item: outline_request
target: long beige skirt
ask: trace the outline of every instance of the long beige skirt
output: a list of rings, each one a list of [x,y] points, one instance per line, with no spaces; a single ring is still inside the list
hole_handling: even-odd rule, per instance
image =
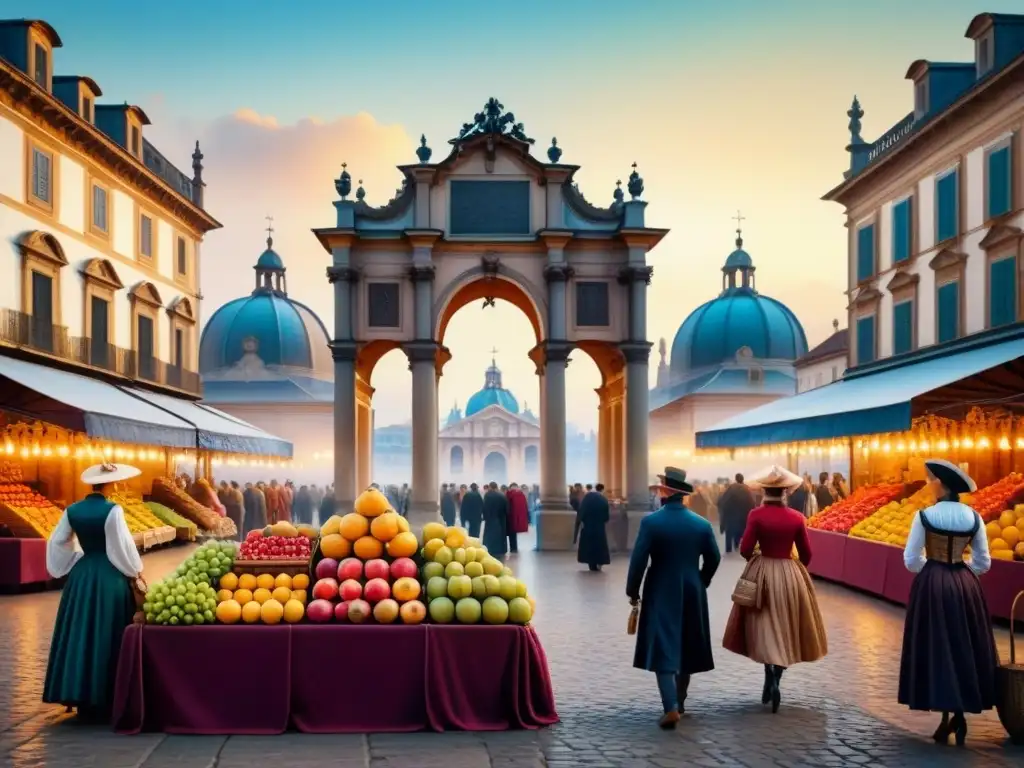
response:
[[[773,558],[758,556],[748,566],[746,578],[761,583],[761,609],[746,608],[733,604],[722,643],[726,649],[761,663],[788,667],[801,662],[813,662],[827,655],[827,639],[825,627],[817,602],[812,581],[806,569],[798,560]]]

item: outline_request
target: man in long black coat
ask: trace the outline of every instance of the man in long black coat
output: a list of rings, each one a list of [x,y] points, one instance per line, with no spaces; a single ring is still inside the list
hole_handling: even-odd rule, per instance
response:
[[[603,493],[604,488],[603,484],[597,484],[596,489],[586,493],[580,501],[574,535],[574,543],[579,538],[577,561],[588,565],[590,571],[600,571],[602,566],[610,563],[610,553],[607,537],[606,526],[610,518],[609,504]]]
[[[488,490],[483,499],[483,517],[484,523],[483,544],[492,556],[500,558],[506,554],[507,547],[508,502],[505,494],[499,491],[497,483],[491,482]]]
[[[461,501],[460,514],[461,523],[467,530],[470,537],[479,537],[483,515],[484,503],[476,483],[472,483],[469,489],[464,495]]]
[[[456,504],[454,494],[455,484],[442,484],[441,488],[440,505],[441,516],[446,526],[454,526],[456,521]]]
[[[751,510],[757,506],[753,492],[744,482],[744,475],[737,473],[735,477],[735,482],[728,487],[719,498],[718,505],[721,531],[725,534],[725,551],[729,554],[734,548],[738,549],[740,540],[746,527],[747,519]]]

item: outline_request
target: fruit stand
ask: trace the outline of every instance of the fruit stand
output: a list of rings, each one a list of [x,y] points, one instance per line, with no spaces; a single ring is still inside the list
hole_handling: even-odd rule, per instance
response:
[[[542,727],[558,722],[546,657],[531,623],[535,604],[524,583],[463,529],[429,522],[418,537],[378,490],[369,488],[356,500],[354,512],[326,520],[320,530],[280,522],[248,534],[244,543],[208,541],[191,554],[171,577],[151,586],[143,608],[145,623],[128,628],[122,646],[115,693],[115,727],[126,734],[147,731],[199,734],[272,734],[292,728],[311,733],[398,732],[422,730],[498,730]],[[233,685],[210,689],[209,680],[223,673],[224,657],[240,670],[252,670]]]

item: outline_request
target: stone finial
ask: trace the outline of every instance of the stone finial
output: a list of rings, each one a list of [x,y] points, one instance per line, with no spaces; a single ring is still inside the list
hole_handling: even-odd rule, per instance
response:
[[[356,197],[357,201],[361,203],[364,201],[366,193],[362,185],[364,180],[360,179],[358,182],[359,185],[356,191]]]
[[[667,346],[665,337],[661,337],[659,340],[658,349],[659,351],[660,361],[663,365],[666,361]]]
[[[416,152],[418,158],[421,164],[427,164],[432,156],[432,149],[427,144],[425,134],[421,134],[420,145]]]
[[[342,162],[342,172],[339,177],[335,182],[335,187],[337,192],[342,200],[346,200],[351,191],[351,176],[347,170],[347,163]]]
[[[834,332],[838,332],[839,328],[839,321],[838,319],[834,319],[832,324],[833,326]]]
[[[643,193],[644,189],[643,178],[639,175],[636,161],[632,165],[632,171],[629,177],[627,188],[632,200],[639,200]]]
[[[553,137],[550,146],[547,151],[547,154],[550,164],[557,164],[562,156],[562,150],[558,147],[557,138]]]
[[[622,189],[622,183],[621,179],[616,181],[616,187],[613,193],[614,204],[622,204],[624,200],[624,193]]]
[[[193,202],[200,207],[203,207],[203,189],[205,185],[202,178],[203,167],[202,162],[204,156],[200,149],[199,142],[197,139],[192,156],[193,177],[191,181]]]
[[[851,144],[855,144],[864,142],[861,136],[861,118],[865,115],[862,109],[856,94],[853,99],[851,107],[846,113],[850,119],[848,125],[851,136]]]
[[[847,176],[858,173],[868,164],[872,145],[864,141],[861,135],[861,118],[865,116],[858,99],[855,95],[851,107],[847,112],[849,118],[850,142],[846,148],[850,155],[850,168]]]

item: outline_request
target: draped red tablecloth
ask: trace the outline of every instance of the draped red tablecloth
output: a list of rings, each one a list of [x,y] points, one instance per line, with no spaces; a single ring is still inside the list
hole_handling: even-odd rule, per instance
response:
[[[0,587],[16,587],[24,585],[45,582],[52,580],[46,569],[46,539],[0,538]]]
[[[304,624],[271,626],[131,627],[125,633],[119,661],[114,706],[114,725],[119,732],[159,731],[182,734],[277,734],[291,728],[311,733],[403,732],[427,729],[485,731],[540,728],[558,722],[546,656],[534,630],[528,627],[432,625],[405,626]]]
[[[915,575],[907,570],[904,564],[902,547],[813,529],[807,529],[813,555],[809,569],[812,575],[858,589],[904,605],[908,602],[911,586]],[[1008,620],[1014,597],[1024,589],[1024,563],[1011,561],[993,560],[989,571],[980,578],[991,616]],[[834,563],[840,563],[838,570]]]

